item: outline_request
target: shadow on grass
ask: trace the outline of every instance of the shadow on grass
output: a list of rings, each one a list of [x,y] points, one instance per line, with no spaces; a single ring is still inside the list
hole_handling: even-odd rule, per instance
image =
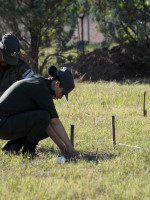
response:
[[[98,160],[105,160],[114,159],[117,155],[111,153],[105,152],[98,152],[100,153],[96,152],[97,153],[90,152],[86,152],[86,153],[82,151],[80,151],[79,154],[79,158],[88,162],[89,162],[93,161],[98,162]]]
[[[45,153],[49,154],[49,153],[53,154],[58,155],[58,150],[55,150],[54,147],[49,147],[43,146],[45,147],[41,146],[37,146],[37,151],[41,153]]]
[[[94,154],[94,152],[90,152],[78,151],[78,155],[74,158],[68,159],[68,162],[72,161],[73,162],[77,163],[81,160],[85,160],[87,162],[92,162],[90,161],[98,163],[98,160],[107,160],[116,158],[117,156],[118,155],[107,152],[100,152],[96,151]],[[59,151],[54,149],[53,147],[38,147],[38,151],[45,154],[49,154],[50,153],[54,155],[54,153],[57,157],[59,155]]]

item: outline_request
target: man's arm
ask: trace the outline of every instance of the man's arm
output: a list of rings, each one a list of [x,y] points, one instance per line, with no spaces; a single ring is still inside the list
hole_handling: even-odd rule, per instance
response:
[[[26,60],[21,54],[19,57],[18,67],[19,65],[18,78],[19,80],[23,79],[27,79],[33,77],[34,75],[34,73],[32,69],[31,69],[26,61]]]
[[[66,148],[61,139],[59,138],[54,130],[50,124],[46,130],[47,135],[50,137],[59,148],[62,152],[64,154],[68,153],[66,152]]]
[[[67,134],[63,125],[59,119],[60,118],[53,118],[52,120],[51,118],[50,124],[51,126],[54,130],[57,135],[65,145],[67,152],[68,155],[71,156],[75,156],[77,153],[72,144]]]

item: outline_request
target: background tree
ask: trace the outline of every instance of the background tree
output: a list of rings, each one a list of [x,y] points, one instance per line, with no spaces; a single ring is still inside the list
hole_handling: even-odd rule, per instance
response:
[[[5,33],[6,30],[14,33],[18,37],[21,42],[21,46],[24,53],[29,62],[29,63],[33,70],[37,73],[42,70],[47,63],[50,55],[44,56],[44,58],[42,66],[38,67],[39,52],[41,48],[49,47],[53,44],[59,44],[60,47],[64,46],[69,41],[73,34],[76,22],[76,5],[74,2],[72,5],[73,0],[56,0],[58,1],[53,0],[49,1],[50,0],[0,0],[0,16],[1,20],[0,26],[3,27],[1,23],[5,24],[5,28],[1,29],[1,35]],[[67,24],[71,24],[69,31],[65,31],[65,25],[69,25]]]
[[[148,0],[93,0],[89,0],[90,4],[90,14],[93,20],[97,22],[97,26],[99,31],[103,32],[107,43],[116,42],[120,44],[130,51],[134,56],[134,58],[150,67],[150,10],[150,1]]]

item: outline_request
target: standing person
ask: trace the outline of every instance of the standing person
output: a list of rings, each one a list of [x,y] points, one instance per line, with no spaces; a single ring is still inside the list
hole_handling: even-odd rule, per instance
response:
[[[18,80],[29,78],[33,76],[34,74],[34,72],[30,68],[27,63],[24,57],[19,53],[20,51],[20,45],[18,40],[16,36],[10,33],[8,33],[2,36],[2,40],[0,42],[0,96],[15,82]]]
[[[68,101],[68,93],[74,89],[74,82],[73,77],[70,71],[65,67],[64,67],[59,70],[54,66],[51,66],[48,71],[50,76],[54,78],[50,78],[46,79],[42,77],[34,77],[29,79],[23,80],[18,81],[11,86],[0,98],[0,139],[7,140],[11,140],[1,149],[7,151],[11,150],[18,151],[23,147],[22,153],[34,155],[36,146],[37,143],[44,138],[46,134],[52,138],[52,139],[57,145],[63,154],[70,156],[76,155],[76,152],[73,146],[68,137],[64,127],[59,118],[54,104],[53,99],[61,99],[64,94]]]

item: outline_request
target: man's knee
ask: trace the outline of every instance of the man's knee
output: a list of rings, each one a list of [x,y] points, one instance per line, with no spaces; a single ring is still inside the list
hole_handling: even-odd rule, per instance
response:
[[[32,119],[35,123],[39,122],[37,123],[43,123],[41,122],[48,123],[50,122],[50,115],[47,111],[43,110],[37,110],[39,111],[34,111],[32,115]]]
[[[50,122],[50,114],[46,111],[42,111],[44,110],[40,111],[39,110],[39,114],[42,120],[44,119],[46,121]]]

